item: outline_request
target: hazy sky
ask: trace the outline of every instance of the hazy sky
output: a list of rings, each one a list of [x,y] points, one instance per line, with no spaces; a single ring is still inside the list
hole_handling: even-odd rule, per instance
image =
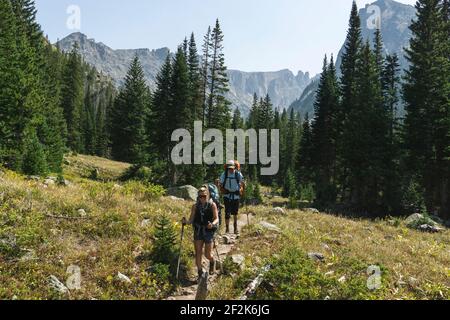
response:
[[[52,42],[62,38],[75,31],[79,31],[115,49],[155,48],[168,47],[173,51],[182,40],[193,31],[196,36],[199,47],[209,25],[214,25],[216,17],[220,19],[225,38],[224,40],[227,68],[245,71],[274,71],[288,68],[295,72],[300,70],[314,74],[320,72],[324,54],[337,54],[345,38],[352,0],[189,0],[57,0],[36,0],[38,11],[38,20]],[[79,6],[81,26],[80,31],[67,28],[67,21],[70,15],[66,12],[71,5]],[[357,0],[360,8],[374,1],[366,0]],[[416,0],[399,0],[403,3],[414,4]]]

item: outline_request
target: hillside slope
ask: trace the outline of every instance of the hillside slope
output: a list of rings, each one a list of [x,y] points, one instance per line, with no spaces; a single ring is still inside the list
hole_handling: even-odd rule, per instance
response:
[[[164,196],[161,188],[134,181],[120,182],[116,180],[130,165],[88,156],[71,156],[66,161],[64,177],[70,180],[65,186],[59,185],[52,180],[35,177],[28,178],[6,170],[0,170],[0,284],[0,299],[164,299],[176,292],[179,286],[173,279],[173,272],[161,265],[152,263],[151,254],[155,244],[154,232],[157,220],[163,214],[167,216],[178,237],[181,227],[177,221],[188,214],[192,203]],[[236,299],[257,274],[259,269],[270,263],[274,267],[253,299],[450,299],[450,234],[448,230],[438,234],[427,234],[407,229],[399,218],[378,221],[356,220],[302,210],[286,210],[286,216],[273,212],[273,206],[282,204],[285,199],[266,200],[265,205],[242,209],[251,213],[251,225],[244,228],[241,238],[231,253],[243,255],[246,263],[237,269],[228,259],[224,262],[225,275],[221,276],[209,295],[210,299]],[[192,230],[188,227],[184,243],[183,267],[184,277],[193,277],[187,273],[193,266]],[[382,288],[374,291],[367,289],[367,268],[372,265],[380,266]],[[323,253],[324,262],[312,262],[305,255],[312,252]],[[69,289],[64,292],[56,290],[49,283],[56,278]],[[81,276],[78,289],[69,286],[77,269]],[[95,181],[85,178],[93,169],[98,171],[100,180]],[[268,231],[267,223],[274,224],[280,231]]]

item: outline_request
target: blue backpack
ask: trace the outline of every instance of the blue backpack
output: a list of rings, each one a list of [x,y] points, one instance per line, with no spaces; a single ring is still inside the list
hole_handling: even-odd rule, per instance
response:
[[[219,191],[216,185],[212,183],[208,184],[208,187],[211,198],[216,204],[218,207],[219,209],[220,201],[220,196]]]
[[[218,210],[219,220],[219,225],[222,225],[221,207],[220,202],[220,195],[218,187],[215,184],[211,183],[207,185],[209,186],[208,187],[211,199],[216,205]]]

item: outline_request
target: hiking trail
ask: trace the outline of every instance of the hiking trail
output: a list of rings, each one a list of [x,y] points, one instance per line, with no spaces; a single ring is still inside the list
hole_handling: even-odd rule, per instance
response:
[[[217,249],[220,257],[221,264],[234,248],[239,240],[239,237],[231,233],[227,234],[221,233],[216,236]],[[182,286],[171,296],[165,300],[196,300],[198,286],[197,279],[189,279],[187,282],[192,284],[188,285]],[[221,273],[220,266],[216,262],[216,271],[214,275],[208,275],[208,293],[210,292]],[[242,228],[248,224],[246,212],[241,212],[238,217],[238,229],[242,232]],[[207,272],[209,269],[209,262],[203,255],[203,262],[204,268]],[[223,239],[225,235],[231,240],[229,244],[225,244]],[[193,274],[198,274],[195,265],[190,273]],[[253,217],[250,211],[248,218],[251,225]],[[215,249],[213,249],[213,257],[217,260],[217,254]],[[187,250],[193,250],[193,244],[191,240],[190,245],[192,246]],[[232,222],[229,229],[233,230]]]

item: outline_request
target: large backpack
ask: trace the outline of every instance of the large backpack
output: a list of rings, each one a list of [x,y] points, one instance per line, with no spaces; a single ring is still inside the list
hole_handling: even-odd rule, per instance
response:
[[[216,204],[218,210],[219,220],[219,225],[222,225],[221,207],[220,200],[220,195],[218,187],[214,184],[213,183],[209,183],[208,186],[208,188],[210,195],[211,200]]]
[[[244,195],[244,186],[245,185],[241,184],[240,172],[239,170],[235,170],[235,179],[236,179],[238,184],[240,184],[240,188],[239,195],[242,196]],[[225,177],[224,182],[221,188],[221,192],[224,194],[228,194],[229,193],[225,188],[227,181],[229,178],[229,174],[227,169],[225,172]]]

